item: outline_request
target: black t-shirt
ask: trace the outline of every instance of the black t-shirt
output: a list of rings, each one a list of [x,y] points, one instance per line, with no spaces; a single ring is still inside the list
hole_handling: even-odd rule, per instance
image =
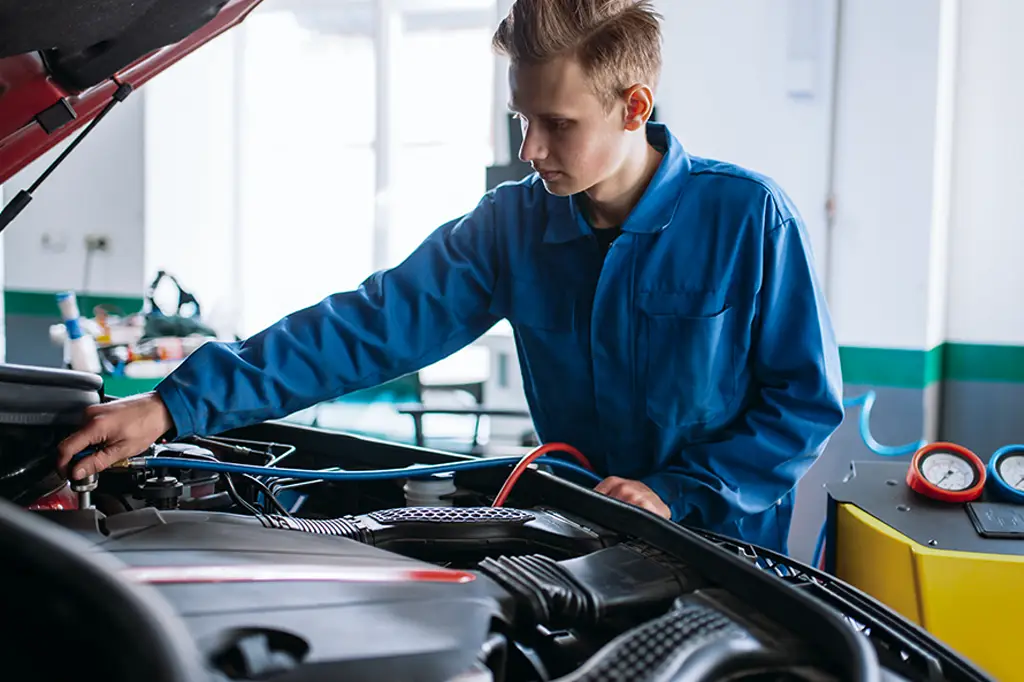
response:
[[[597,240],[602,258],[606,256],[611,245],[617,237],[621,235],[622,231],[622,227],[613,227],[609,228],[591,228]]]

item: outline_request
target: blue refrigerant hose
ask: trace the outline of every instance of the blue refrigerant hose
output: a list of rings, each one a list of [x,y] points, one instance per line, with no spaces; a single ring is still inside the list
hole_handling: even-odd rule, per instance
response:
[[[514,465],[520,461],[521,457],[507,456],[432,465],[419,465],[403,468],[379,469],[374,470],[324,471],[239,464],[196,459],[159,457],[144,458],[140,461],[148,468],[170,468],[217,471],[223,473],[249,474],[255,476],[270,476],[306,480],[341,481],[368,480],[380,480],[421,477],[435,474]],[[597,484],[602,478],[581,466],[561,460],[542,456],[533,462],[576,473]]]
[[[870,415],[876,399],[876,393],[870,390],[854,398],[848,398],[843,401],[844,408],[850,408],[859,405],[861,406],[858,422],[859,433],[864,443],[874,454],[885,457],[907,456],[914,453],[926,445],[928,441],[922,440],[899,446],[886,446],[881,444],[873,437],[870,427]],[[823,522],[818,535],[812,557],[812,567],[819,568],[827,531],[827,522]]]
[[[875,402],[876,396],[875,391],[869,391],[855,398],[844,399],[843,404],[845,409],[861,404],[861,409],[858,422],[860,435],[866,446],[877,455],[888,457],[910,455],[926,445],[928,441],[922,440],[899,446],[886,446],[879,443],[872,435],[870,427],[870,414]]]

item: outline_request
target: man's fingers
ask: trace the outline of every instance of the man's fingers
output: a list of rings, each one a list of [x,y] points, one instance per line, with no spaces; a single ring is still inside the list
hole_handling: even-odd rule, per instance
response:
[[[664,510],[653,500],[648,496],[631,491],[617,498],[624,502],[641,508],[660,516],[665,516]]]
[[[647,497],[634,490],[624,490],[616,497],[620,500],[634,505],[648,507],[648,502]]]
[[[78,480],[99,472],[120,461],[130,456],[126,448],[120,444],[115,444],[104,448],[89,456],[83,458],[74,464],[71,479]]]
[[[625,480],[618,477],[612,476],[604,479],[594,488],[595,492],[607,495],[612,495],[613,492],[620,487],[620,486]]]
[[[60,443],[58,447],[58,469],[63,473],[73,457],[92,445],[98,445],[102,443],[104,438],[101,425],[96,422],[91,422],[88,426],[70,436]]]
[[[633,503],[651,512],[656,514],[660,514],[659,510],[656,504],[652,501],[647,498],[643,498]]]
[[[141,453],[173,425],[170,415],[162,401],[155,393],[88,407],[84,413],[84,422],[77,432],[67,437],[58,447],[57,465],[60,472],[76,479],[98,473],[116,463]],[[77,460],[73,458],[83,453],[90,453]]]
[[[657,495],[647,486],[640,482],[612,476],[604,479],[594,488],[595,491],[625,503],[639,507],[665,518],[671,518],[671,511]]]

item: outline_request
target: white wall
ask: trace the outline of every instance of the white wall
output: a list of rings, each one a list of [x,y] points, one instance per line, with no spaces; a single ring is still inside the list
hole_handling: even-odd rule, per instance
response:
[[[1024,3],[1019,0],[963,1],[961,9],[961,44],[957,106],[952,228],[948,339],[955,341],[1024,345],[1024,269],[1020,265],[1024,250],[1024,215],[1019,204],[1024,181],[1024,78],[1021,74],[1024,52],[1021,28],[1024,23]]]
[[[886,0],[861,0],[845,2],[840,80],[837,157],[838,221],[834,239],[837,329],[842,344],[904,348],[927,348],[942,339],[929,339],[930,259],[933,231],[933,215],[936,192],[948,192],[948,187],[936,186],[937,148],[945,131],[939,122],[941,41],[940,22],[942,2],[931,0],[906,0],[895,4]]]
[[[231,328],[237,322],[235,288],[236,158],[234,154],[236,97],[233,89],[236,45],[242,34],[234,30],[168,69],[146,87],[145,127],[145,180],[146,194],[145,269],[147,280],[162,269],[173,275],[199,299],[204,315]]]
[[[838,0],[663,0],[659,6],[665,18],[665,67],[659,94],[661,115],[691,153],[731,161],[774,177],[793,198],[808,224],[820,276],[828,294],[839,340],[842,345],[921,349],[941,343],[945,331],[946,265],[958,6],[957,0],[844,0],[839,25],[838,91],[833,94]],[[828,232],[826,210],[830,171],[834,174],[835,226]]]
[[[115,107],[109,114],[34,194],[34,200],[4,232],[5,289],[56,291],[61,289],[138,296],[143,282],[143,232],[145,203],[143,149],[144,90],[139,90]],[[9,201],[20,189],[27,189],[65,146],[61,145],[25,168],[4,185],[4,199]],[[109,252],[94,252],[88,286],[84,282],[86,258],[85,238],[87,234],[105,234],[111,239]]]
[[[775,178],[792,197],[807,222],[823,279],[825,275],[825,206],[827,191],[833,51],[834,0],[805,2],[798,0],[662,0],[657,4],[664,17],[663,74],[657,95],[659,118],[667,124],[691,154],[719,159],[743,165]]]
[[[51,292],[63,289],[138,297],[160,267],[178,276],[184,286],[198,295],[206,313],[224,304],[232,281],[233,191],[231,140],[232,92],[224,86],[231,83],[233,36],[229,34],[178,63],[117,106],[37,191],[34,201],[4,233],[6,247],[4,287],[8,289]],[[30,184],[66,145],[62,145],[20,172],[4,186],[6,200]],[[111,251],[93,253],[88,285],[84,284],[86,234],[109,234]]]

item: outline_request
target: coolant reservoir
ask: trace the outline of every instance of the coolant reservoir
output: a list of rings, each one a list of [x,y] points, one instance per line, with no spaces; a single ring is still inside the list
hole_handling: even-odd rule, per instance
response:
[[[409,478],[403,487],[407,506],[414,507],[424,507],[453,506],[453,501],[451,497],[457,490],[454,479],[454,472],[444,472],[421,478]]]

